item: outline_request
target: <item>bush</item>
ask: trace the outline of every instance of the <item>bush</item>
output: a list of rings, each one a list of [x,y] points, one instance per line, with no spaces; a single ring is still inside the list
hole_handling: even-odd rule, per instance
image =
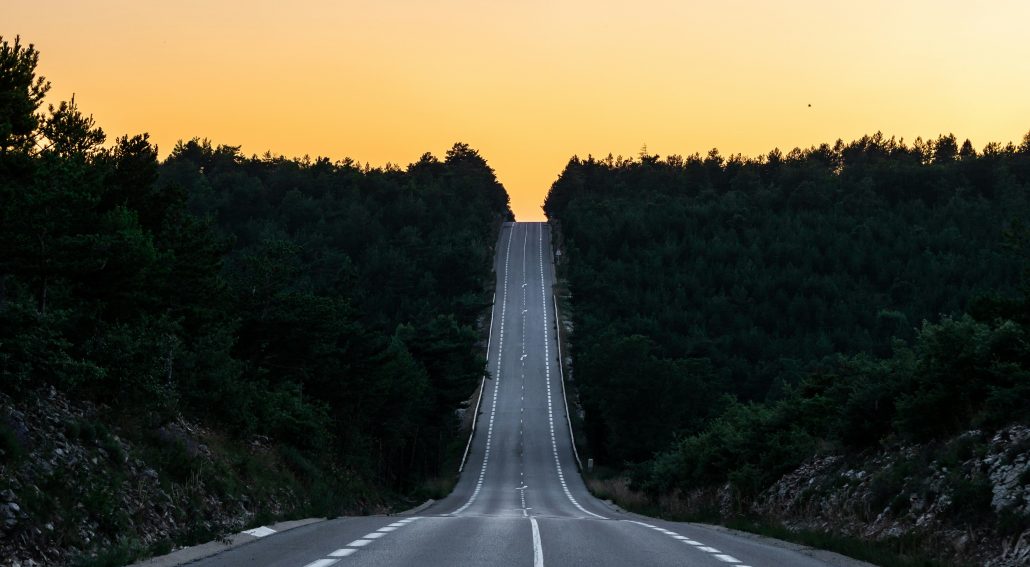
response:
[[[917,337],[915,347],[917,358],[915,370],[898,399],[894,425],[898,432],[919,441],[939,438],[981,425],[996,427],[1027,419],[1026,408],[1030,403],[1030,369],[1023,368],[1025,361],[1030,360],[1030,343],[1022,326],[1011,321],[979,322],[968,316],[958,318],[944,317],[939,324],[924,324]]]
[[[95,554],[85,555],[72,562],[75,567],[119,567],[131,563],[145,553],[141,543],[133,538],[120,538],[116,544]]]
[[[960,476],[953,479],[951,483],[953,487],[951,509],[957,516],[971,525],[977,525],[981,523],[992,515],[992,486],[989,480],[978,476],[970,478]]]
[[[789,424],[793,419],[790,403],[782,403],[771,406],[757,404],[745,405],[735,404],[701,433],[680,439],[672,450],[660,454],[647,465],[638,467],[634,476],[634,484],[653,494],[664,493],[675,489],[688,490],[722,483],[729,479],[742,495],[752,496],[799,465],[815,451],[819,441],[803,429]]]

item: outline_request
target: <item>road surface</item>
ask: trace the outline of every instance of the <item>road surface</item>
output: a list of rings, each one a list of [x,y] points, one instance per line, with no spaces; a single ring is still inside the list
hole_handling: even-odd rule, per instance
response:
[[[506,223],[500,235],[496,263],[497,284],[488,360],[491,379],[487,380],[476,431],[462,475],[453,493],[413,516],[350,517],[321,522],[271,535],[193,564],[204,567],[248,565],[273,567],[384,566],[623,566],[782,566],[813,567],[831,564],[769,542],[695,524],[667,522],[618,512],[590,495],[578,473],[568,427],[556,350],[552,286],[554,279],[548,226],[543,223]]]

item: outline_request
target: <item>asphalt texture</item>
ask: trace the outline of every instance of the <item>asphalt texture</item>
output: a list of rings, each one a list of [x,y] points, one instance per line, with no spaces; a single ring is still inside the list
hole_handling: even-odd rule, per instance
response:
[[[490,378],[486,381],[476,431],[465,467],[453,493],[412,516],[348,517],[314,523],[265,537],[191,564],[205,567],[247,565],[274,567],[383,566],[630,566],[792,566],[859,565],[839,556],[814,554],[798,547],[702,525],[661,521],[619,511],[591,496],[578,472],[569,431],[558,363],[552,290],[554,279],[549,227],[544,223],[506,223],[498,240],[496,264],[497,284],[488,360]]]

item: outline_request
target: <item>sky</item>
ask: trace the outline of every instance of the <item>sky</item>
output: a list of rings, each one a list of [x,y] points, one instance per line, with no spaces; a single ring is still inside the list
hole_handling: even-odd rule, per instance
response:
[[[3,0],[0,6],[0,36],[35,44],[41,53],[39,72],[52,81],[51,103],[74,96],[82,111],[92,114],[110,137],[148,132],[165,157],[177,141],[203,136],[218,144],[240,145],[244,154],[308,155],[405,166],[427,151],[441,157],[454,142],[467,142],[486,158],[509,193],[518,221],[543,220],[541,205],[547,191],[571,156],[638,155],[645,145],[650,155],[703,153],[716,146],[722,154],[757,155],[881,132],[911,140],[950,132],[980,148],[989,142],[1020,141],[1030,128],[1030,1],[925,0],[800,1],[582,0],[176,0]]]

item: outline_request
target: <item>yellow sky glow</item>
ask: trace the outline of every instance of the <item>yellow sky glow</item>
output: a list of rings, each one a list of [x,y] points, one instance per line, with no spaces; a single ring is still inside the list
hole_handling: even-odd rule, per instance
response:
[[[40,72],[53,82],[52,102],[72,96],[112,136],[149,132],[164,156],[180,138],[206,137],[217,143],[241,145],[245,153],[350,157],[373,165],[413,163],[426,150],[441,156],[454,141],[465,141],[483,153],[507,188],[518,220],[541,220],[543,196],[571,155],[636,155],[645,143],[651,154],[690,154],[718,147],[723,154],[755,155],[880,131],[910,139],[952,132],[980,148],[989,141],[1019,141],[1030,128],[1030,1],[879,0],[858,2],[784,1],[436,0],[151,1],[5,0],[0,8],[0,34],[9,39],[19,34],[41,51]]]

